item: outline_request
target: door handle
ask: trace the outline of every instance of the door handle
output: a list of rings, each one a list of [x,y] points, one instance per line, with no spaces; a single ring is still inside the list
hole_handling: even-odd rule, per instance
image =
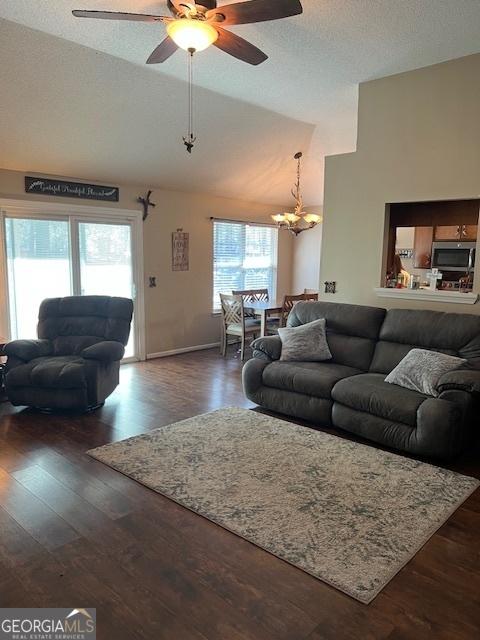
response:
[[[475,250],[475,249],[471,248],[469,253],[468,270],[469,273],[472,269],[474,265],[473,264],[473,258]]]

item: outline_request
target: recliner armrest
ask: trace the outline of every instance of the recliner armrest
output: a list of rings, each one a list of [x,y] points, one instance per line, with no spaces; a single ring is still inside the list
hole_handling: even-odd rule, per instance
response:
[[[282,346],[281,339],[277,336],[267,336],[256,339],[252,343],[253,354],[256,358],[270,361],[279,360],[281,356]]]
[[[36,358],[43,357],[50,355],[53,353],[52,343],[46,339],[40,339],[38,340],[17,340],[7,343],[4,348],[4,353],[9,357],[16,358],[25,362],[27,362]]]
[[[106,362],[118,361],[122,359],[125,351],[124,347],[120,342],[112,341],[101,341],[86,348],[81,352],[81,356],[86,359],[91,359]]]
[[[461,369],[447,373],[443,376],[442,376],[437,386],[439,393],[450,390],[461,390],[476,394],[480,394],[480,370],[466,369]]]

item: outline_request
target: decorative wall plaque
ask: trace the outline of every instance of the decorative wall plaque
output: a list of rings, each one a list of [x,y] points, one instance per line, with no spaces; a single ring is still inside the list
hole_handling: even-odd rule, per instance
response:
[[[337,290],[337,285],[336,281],[328,281],[324,283],[325,285],[325,293],[331,294],[335,294]]]
[[[177,231],[172,233],[172,271],[189,271],[189,234],[182,231],[182,229],[177,229]]]
[[[25,192],[53,196],[77,198],[84,199],[117,202],[119,201],[119,189],[115,187],[104,186],[43,178],[25,176]]]

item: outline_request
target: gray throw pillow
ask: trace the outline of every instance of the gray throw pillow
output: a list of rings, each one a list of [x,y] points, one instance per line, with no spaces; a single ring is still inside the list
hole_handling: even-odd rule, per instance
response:
[[[442,376],[465,365],[468,362],[464,359],[429,350],[417,349],[412,349],[402,360],[392,372],[386,377],[385,381],[389,383],[394,384],[431,396],[438,396],[437,386]]]
[[[280,360],[287,361],[324,361],[332,358],[326,338],[326,320],[324,318],[296,327],[279,328],[278,333],[282,343],[282,350]]]

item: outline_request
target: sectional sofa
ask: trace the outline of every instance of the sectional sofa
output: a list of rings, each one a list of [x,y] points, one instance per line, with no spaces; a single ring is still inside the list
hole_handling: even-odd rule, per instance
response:
[[[458,454],[466,446],[471,430],[478,427],[480,388],[480,317],[476,315],[445,313],[424,310],[386,309],[373,307],[322,302],[300,302],[293,308],[288,320],[288,326],[296,327],[320,318],[326,318],[327,337],[332,359],[326,362],[281,362],[281,339],[276,336],[257,339],[253,344],[254,356],[243,368],[243,383],[246,396],[255,403],[269,410],[325,426],[334,426],[383,445],[421,456],[448,458]],[[445,375],[438,385],[438,397],[429,396],[385,382],[385,378],[413,347],[434,350],[468,359],[468,368]]]

